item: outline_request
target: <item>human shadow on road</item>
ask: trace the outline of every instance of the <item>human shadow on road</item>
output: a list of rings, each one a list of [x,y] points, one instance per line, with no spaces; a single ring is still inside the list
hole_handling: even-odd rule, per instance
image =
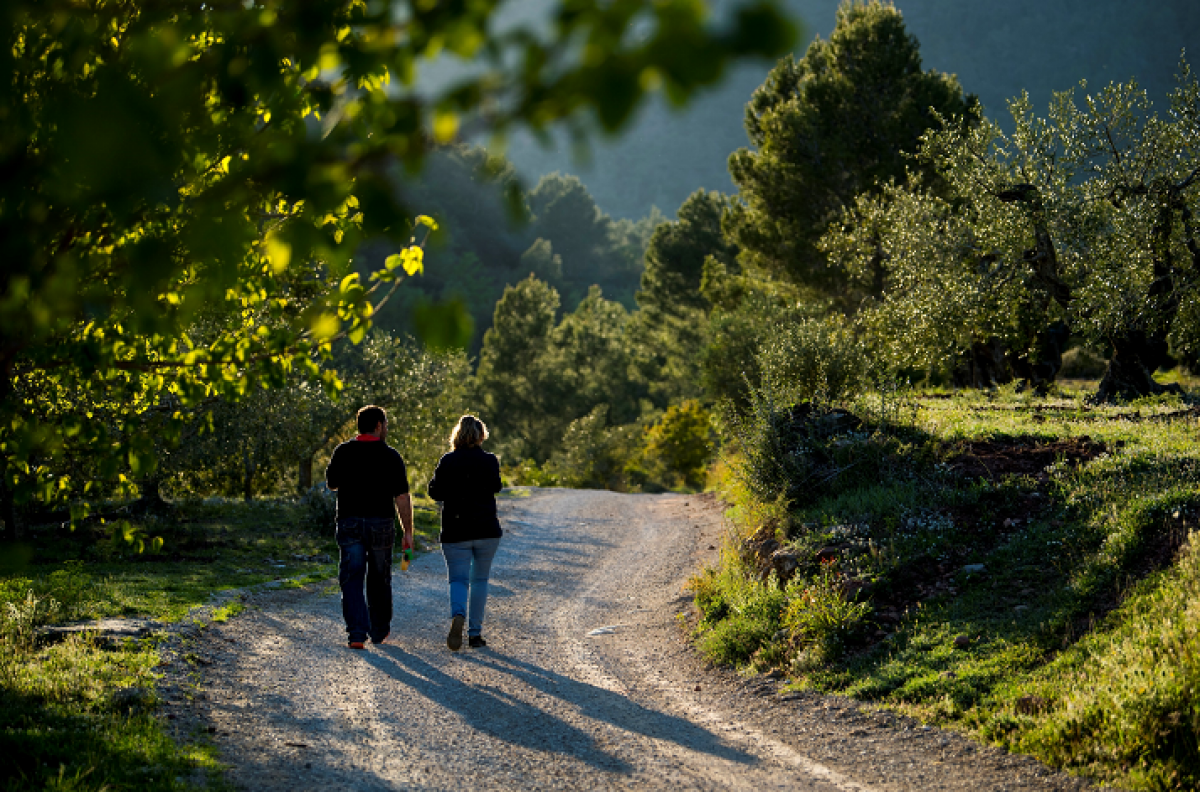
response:
[[[617,728],[638,733],[650,738],[671,742],[693,751],[744,764],[755,764],[758,758],[726,743],[717,735],[685,719],[642,706],[621,694],[567,677],[544,668],[494,651],[468,654],[466,660],[511,676],[537,690],[578,708],[580,712],[590,718],[608,723]]]
[[[536,751],[569,755],[596,769],[623,774],[632,773],[632,767],[624,760],[604,751],[592,736],[544,710],[518,699],[502,690],[488,686],[469,685],[445,673],[437,667],[395,645],[384,644],[362,657],[368,664],[417,691],[435,704],[453,711],[474,729],[500,740]]]

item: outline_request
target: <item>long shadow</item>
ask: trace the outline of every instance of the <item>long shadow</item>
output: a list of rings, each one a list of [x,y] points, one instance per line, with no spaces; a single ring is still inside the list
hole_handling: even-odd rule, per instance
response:
[[[496,688],[468,685],[442,672],[439,668],[396,646],[384,644],[362,658],[377,670],[403,683],[435,703],[454,711],[473,728],[500,740],[536,751],[570,755],[596,769],[630,775],[633,769],[627,762],[602,750],[593,737],[574,726]]]
[[[384,645],[381,649],[397,662],[389,669],[379,660],[372,664],[441,704],[452,707],[473,726],[500,739],[543,750],[550,748],[556,752],[571,755],[594,766],[626,773],[631,771],[627,763],[600,750],[590,736],[563,721],[494,689],[470,686],[449,677],[429,663],[394,646]],[[510,676],[538,691],[573,706],[591,719],[609,724],[617,728],[679,745],[690,750],[746,765],[757,763],[757,757],[726,744],[716,735],[684,719],[647,708],[620,694],[555,673],[539,666],[488,650],[463,656],[465,660]],[[514,733],[511,729],[497,730],[496,724],[512,723],[506,718],[497,718],[496,706],[516,708],[528,728]]]

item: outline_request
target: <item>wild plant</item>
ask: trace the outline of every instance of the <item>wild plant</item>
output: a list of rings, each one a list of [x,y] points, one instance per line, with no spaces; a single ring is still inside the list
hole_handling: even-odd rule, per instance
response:
[[[821,563],[818,573],[810,579],[794,578],[785,589],[786,605],[783,612],[783,625],[791,640],[801,651],[797,658],[797,670],[822,664],[839,656],[847,640],[871,613],[870,603],[854,601],[847,596],[845,576],[838,571],[836,560]]]

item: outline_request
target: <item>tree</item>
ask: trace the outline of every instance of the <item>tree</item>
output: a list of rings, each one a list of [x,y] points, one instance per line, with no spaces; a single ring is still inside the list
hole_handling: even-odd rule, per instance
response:
[[[863,320],[898,360],[935,366],[963,353],[1005,362],[1015,374],[1035,384],[1056,368],[1051,359],[1067,331],[1114,352],[1096,398],[1119,401],[1169,390],[1153,380],[1152,371],[1164,361],[1172,338],[1184,348],[1195,335],[1195,313],[1180,309],[1192,303],[1200,280],[1200,248],[1193,219],[1200,196],[1200,84],[1185,63],[1166,119],[1153,114],[1145,93],[1134,84],[1112,85],[1078,105],[1072,92],[1057,94],[1045,119],[1034,115],[1025,96],[1011,103],[1015,130],[1007,136],[989,121],[969,130],[950,127],[930,134],[920,154],[946,184],[948,200],[918,190],[895,188],[879,199],[865,199],[827,239],[826,249],[860,278],[867,267],[881,266],[886,274],[881,301],[864,312]]]
[[[674,398],[699,395],[699,384],[695,369],[696,356],[700,349],[709,303],[701,292],[704,264],[709,257],[729,268],[736,269],[737,248],[722,234],[721,221],[729,202],[721,193],[698,190],[679,207],[676,220],[658,225],[647,246],[640,290],[637,294],[638,310],[631,331],[638,347],[641,367],[660,405]]]
[[[538,450],[556,439],[546,425],[546,416],[554,412],[552,397],[542,385],[541,359],[549,347],[559,305],[559,295],[552,287],[531,275],[514,286],[508,288],[496,305],[492,326],[485,334],[476,375],[476,385],[481,397],[485,419],[494,429],[497,443],[505,445],[520,459],[533,458]]]
[[[413,230],[387,179],[392,161],[416,167],[433,143],[453,140],[463,122],[500,134],[520,124],[538,130],[568,117],[582,133],[587,115],[608,131],[622,126],[655,81],[677,100],[716,80],[734,57],[781,52],[791,30],[770,2],[740,7],[728,29],[710,28],[700,5],[684,0],[648,4],[577,1],[556,9],[551,41],[522,29],[488,36],[495,5],[335,2],[106,0],[89,5],[12,0],[0,9],[0,116],[5,120],[0,138],[0,253],[6,264],[0,275],[0,515],[10,536],[15,530],[14,502],[87,489],[93,482],[63,482],[56,459],[93,454],[99,480],[118,482],[154,466],[152,433],[168,433],[188,408],[204,398],[245,394],[257,383],[279,384],[298,366],[316,374],[318,360],[341,333],[361,341],[383,296],[373,288],[421,270],[421,254],[409,241]],[[446,49],[460,58],[483,60],[470,76],[434,95],[416,91],[416,66]],[[389,236],[398,251],[372,282],[355,278],[350,262],[362,239]],[[48,395],[55,406],[30,413],[30,394]],[[336,390],[336,376],[327,369],[324,382]],[[103,421],[87,404],[105,404]]]
[[[318,379],[297,375],[273,389],[257,388],[240,399],[217,399],[189,423],[188,442],[162,456],[161,472],[168,487],[176,493],[219,493],[250,498],[260,494],[306,493],[314,484],[314,464],[333,444],[355,434],[354,411],[363,404],[377,404],[389,412],[389,443],[399,449],[408,463],[410,482],[417,490],[430,475],[437,460],[445,450],[449,427],[466,408],[470,366],[463,352],[430,352],[410,338],[401,340],[375,329],[360,346],[342,342],[326,365],[336,368],[346,384],[338,400],[330,398]]]
[[[904,183],[921,135],[939,125],[939,118],[974,121],[979,113],[976,97],[965,95],[954,77],[922,70],[917,40],[906,31],[900,12],[888,2],[847,0],[838,8],[836,26],[828,42],[817,38],[800,61],[788,56],[775,67],[747,105],[745,125],[753,149],[740,149],[729,158],[729,169],[739,192],[727,225],[746,265],[800,283],[827,295],[845,296],[845,282],[839,269],[828,267],[816,244],[830,223],[860,194],[874,192],[890,181]]]

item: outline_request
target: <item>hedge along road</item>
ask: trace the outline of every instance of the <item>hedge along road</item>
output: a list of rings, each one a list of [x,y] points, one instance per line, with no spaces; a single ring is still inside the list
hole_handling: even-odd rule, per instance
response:
[[[1085,782],[1054,773],[1028,758],[1008,755],[845,699],[785,692],[780,681],[766,676],[749,679],[705,666],[686,643],[678,615],[691,607],[684,585],[702,562],[713,559],[723,533],[720,505],[705,497],[548,489],[500,501],[505,537],[495,559],[483,649],[450,652],[444,643],[449,622],[444,564],[439,553],[428,553],[393,578],[397,614],[388,643],[359,652],[346,648],[336,586],[256,597],[244,614],[204,632],[193,652],[203,671],[200,691],[191,703],[176,701],[166,708],[181,731],[200,727],[212,734],[233,784],[249,789],[781,789],[818,791],[1084,789]]]

